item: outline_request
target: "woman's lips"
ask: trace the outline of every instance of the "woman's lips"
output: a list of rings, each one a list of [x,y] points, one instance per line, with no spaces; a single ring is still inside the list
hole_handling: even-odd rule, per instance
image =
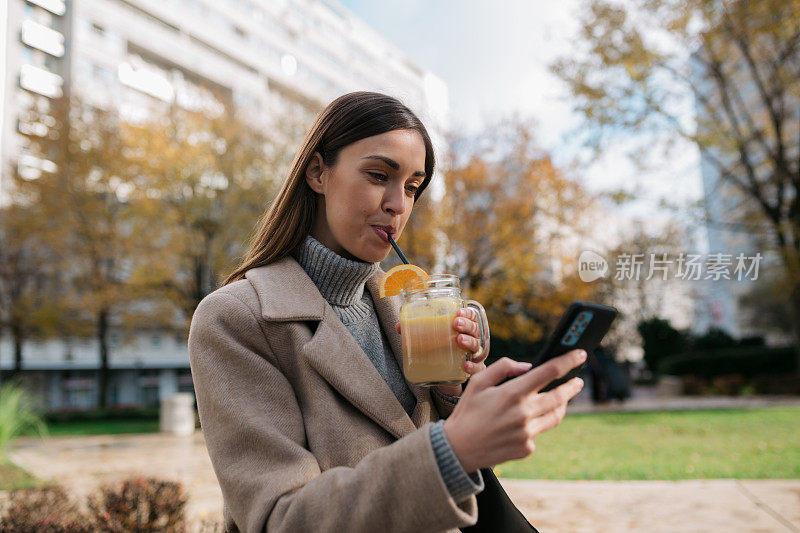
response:
[[[385,243],[389,244],[388,236],[389,232],[385,228],[377,226],[372,226],[372,227],[374,231]],[[395,235],[394,233],[393,233],[392,234],[393,239]]]

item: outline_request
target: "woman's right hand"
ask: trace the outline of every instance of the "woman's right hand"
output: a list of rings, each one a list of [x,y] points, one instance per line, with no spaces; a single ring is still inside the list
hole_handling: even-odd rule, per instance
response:
[[[450,445],[465,471],[469,473],[507,461],[527,457],[535,450],[534,437],[557,426],[565,415],[567,402],[583,388],[583,380],[575,378],[550,391],[543,393],[538,392],[553,380],[563,376],[570,370],[585,361],[586,353],[582,350],[573,350],[501,385],[496,385],[508,377],[518,376],[524,369],[523,364],[504,357],[470,378],[470,382],[450,416],[444,422],[443,429]]]

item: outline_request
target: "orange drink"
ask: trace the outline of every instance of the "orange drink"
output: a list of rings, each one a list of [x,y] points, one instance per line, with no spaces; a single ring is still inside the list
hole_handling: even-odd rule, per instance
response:
[[[456,344],[457,335],[453,323],[459,310],[466,306],[475,308],[478,312],[481,327],[482,351],[488,346],[489,336],[485,312],[480,304],[470,300],[466,301],[461,298],[459,280],[455,275],[433,275],[427,278],[411,281],[402,291],[404,301],[400,310],[403,358],[403,371],[406,378],[411,383],[424,386],[463,383],[468,377],[462,364],[470,359],[470,354]]]

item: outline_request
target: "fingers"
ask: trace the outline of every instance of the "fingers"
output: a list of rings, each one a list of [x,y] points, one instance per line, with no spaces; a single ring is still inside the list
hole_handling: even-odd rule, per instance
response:
[[[486,369],[486,365],[482,362],[465,361],[464,365],[464,369],[468,374],[473,375]]]
[[[469,318],[462,316],[457,316],[454,321],[454,329],[459,332],[470,336],[480,338],[480,331],[477,319]],[[464,312],[463,308],[459,313],[459,315]]]
[[[529,430],[534,436],[557,427],[563,419],[566,413],[566,404],[562,404],[556,408],[547,412],[531,421],[531,425],[529,426]]]
[[[477,338],[464,334],[459,334],[457,337],[457,343],[459,347],[472,354],[477,353],[480,349],[480,342]]]
[[[513,394],[519,394],[529,392],[537,392],[552,381],[565,375],[572,369],[583,363],[586,359],[586,352],[583,350],[573,350],[560,356],[556,357],[537,367],[527,374],[504,385]]]
[[[469,307],[465,307],[458,310],[457,316],[466,318],[472,321],[477,322],[478,318],[478,314],[476,310]]]
[[[534,401],[534,406],[532,412],[532,416],[537,417],[565,406],[570,400],[582,390],[584,383],[581,379],[576,377],[554,389],[545,393],[538,394]]]
[[[526,433],[531,441],[538,435],[555,428],[559,425],[565,416],[567,407],[567,402],[583,388],[583,381],[579,378],[575,378],[547,393],[535,394],[533,401],[534,407],[530,412],[526,428]]]
[[[506,378],[516,376],[525,372],[531,368],[531,363],[519,362],[514,361],[506,357],[503,357],[489,366],[483,371],[476,373],[470,380],[470,387],[474,389],[484,389],[495,385]]]
[[[480,339],[480,332],[479,325],[477,321],[477,312],[470,308],[464,308],[459,310],[457,316],[454,320],[453,327],[458,333],[456,341],[459,347],[470,353],[475,354],[479,352],[481,348]],[[486,357],[482,357],[478,362]]]

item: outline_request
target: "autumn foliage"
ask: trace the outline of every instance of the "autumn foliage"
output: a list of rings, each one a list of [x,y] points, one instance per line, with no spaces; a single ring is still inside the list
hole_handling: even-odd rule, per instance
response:
[[[517,119],[511,119],[488,128],[477,138],[453,139],[451,157],[442,173],[445,193],[440,199],[429,199],[420,209],[416,208],[402,242],[410,254],[433,273],[454,273],[461,278],[463,291],[471,298],[481,301],[486,308],[494,336],[521,341],[537,341],[548,331],[571,301],[589,297],[593,288],[578,279],[576,270],[581,238],[588,228],[587,211],[593,200],[576,181],[554,166],[549,156],[536,146],[532,125]]]

